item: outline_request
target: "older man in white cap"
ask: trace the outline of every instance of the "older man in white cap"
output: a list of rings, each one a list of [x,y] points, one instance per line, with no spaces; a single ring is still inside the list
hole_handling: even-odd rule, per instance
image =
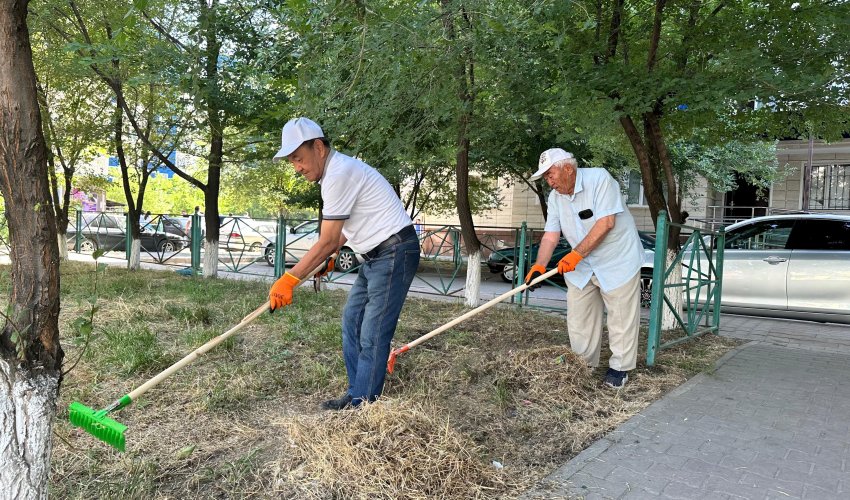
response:
[[[540,154],[539,167],[531,179],[544,178],[552,189],[548,199],[548,215],[536,262],[526,277],[526,284],[544,272],[562,233],[573,249],[558,262],[558,270],[563,274],[568,287],[567,299],[568,303],[567,321],[571,348],[594,368],[599,364],[602,334],[603,306],[608,310],[607,322],[611,354],[604,384],[621,389],[628,379],[628,372],[636,366],[640,314],[639,287],[643,251],[633,218],[624,205],[619,185],[604,168],[579,168],[573,155],[559,148],[552,148]]]
[[[275,282],[270,291],[271,312],[292,303],[293,288],[314,269],[345,244],[365,260],[349,293],[342,320],[343,354],[349,382],[348,389],[341,398],[327,401],[322,405],[326,409],[337,410],[375,400],[382,392],[391,342],[403,304],[419,263],[420,253],[418,239],[410,218],[392,187],[376,170],[363,162],[333,150],[319,125],[305,117],[291,120],[283,127],[281,148],[273,159],[287,158],[298,172],[309,180],[320,184],[323,203],[323,215],[319,239],[296,265]],[[327,271],[334,266],[330,260]]]

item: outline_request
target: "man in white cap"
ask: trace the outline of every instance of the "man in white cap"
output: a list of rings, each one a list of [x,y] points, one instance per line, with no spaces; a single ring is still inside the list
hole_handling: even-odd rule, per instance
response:
[[[327,401],[322,405],[324,409],[338,410],[375,400],[382,392],[391,342],[401,310],[419,263],[420,253],[418,239],[410,218],[392,187],[376,170],[363,162],[333,150],[319,125],[306,118],[297,118],[287,122],[282,131],[282,146],[273,159],[287,158],[297,171],[309,180],[320,184],[323,203],[323,214],[319,239],[297,264],[274,283],[270,291],[271,312],[292,303],[293,288],[313,270],[345,244],[361,256],[364,262],[351,289],[343,312],[342,327],[343,353],[349,383],[347,392],[341,398]],[[323,274],[333,268],[330,262]]]
[[[599,364],[602,334],[603,305],[608,310],[607,322],[611,355],[604,383],[610,387],[622,388],[628,379],[628,372],[636,367],[640,313],[639,288],[643,252],[638,233],[631,214],[624,207],[619,185],[604,168],[579,168],[573,155],[559,148],[552,148],[540,154],[539,167],[530,180],[543,177],[552,189],[548,199],[548,214],[536,261],[526,277],[526,284],[544,272],[562,233],[573,249],[558,262],[558,270],[563,274],[568,287],[567,299],[568,303],[567,320],[571,348],[594,368]]]

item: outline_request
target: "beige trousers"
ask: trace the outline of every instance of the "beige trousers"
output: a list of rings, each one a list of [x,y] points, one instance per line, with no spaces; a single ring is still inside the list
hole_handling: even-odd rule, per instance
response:
[[[627,282],[618,288],[607,293],[603,292],[595,275],[592,275],[587,285],[582,290],[568,285],[567,302],[567,318],[570,343],[573,351],[587,361],[590,366],[597,367],[599,363],[602,335],[603,305],[608,311],[607,322],[609,337],[609,344],[612,354],[609,361],[609,367],[621,371],[627,371],[635,368],[637,355],[640,318],[640,271]]]

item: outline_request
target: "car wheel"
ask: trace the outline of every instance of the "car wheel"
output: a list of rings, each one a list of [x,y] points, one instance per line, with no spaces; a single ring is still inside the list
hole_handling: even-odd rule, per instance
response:
[[[510,265],[505,265],[500,275],[503,281],[509,283],[513,283],[516,275],[516,266],[512,264],[508,264]]]
[[[97,244],[93,241],[86,238],[81,241],[80,246],[80,252],[88,253],[92,253],[97,250]]]
[[[275,265],[275,245],[268,245],[265,249],[264,254],[264,258],[269,266],[274,267]]]
[[[346,272],[352,269],[357,265],[356,258],[354,254],[350,249],[345,248],[340,250],[335,262],[335,267],[337,271]]]
[[[261,245],[259,242],[255,242],[250,245],[248,252],[255,253],[260,251]]]
[[[177,247],[173,241],[166,239],[161,240],[158,246],[158,250],[162,253],[172,253],[177,251]]]

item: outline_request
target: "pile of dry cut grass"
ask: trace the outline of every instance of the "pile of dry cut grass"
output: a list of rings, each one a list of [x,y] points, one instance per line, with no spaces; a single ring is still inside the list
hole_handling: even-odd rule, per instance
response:
[[[481,460],[479,447],[452,427],[451,423],[434,408],[417,402],[399,399],[383,399],[351,411],[296,417],[279,423],[288,431],[291,454],[284,453],[274,468],[279,486],[285,490],[284,484],[297,485],[299,497],[332,498],[473,498],[490,497],[506,487],[502,472]]]

